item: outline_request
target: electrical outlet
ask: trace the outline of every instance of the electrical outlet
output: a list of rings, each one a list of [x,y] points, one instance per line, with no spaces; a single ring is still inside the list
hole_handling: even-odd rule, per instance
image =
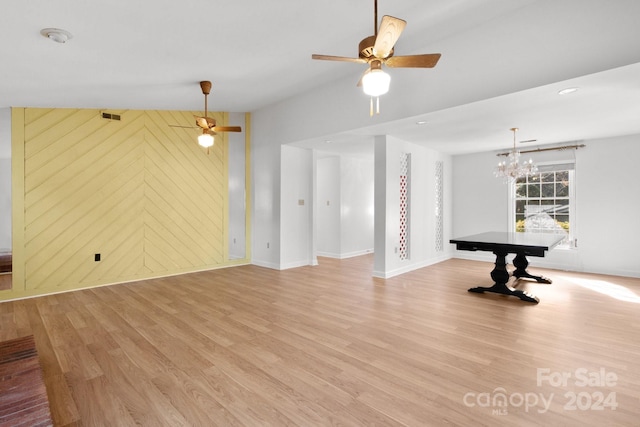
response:
[[[96,253],[94,256],[94,261],[97,262],[101,261],[101,255],[100,253]]]

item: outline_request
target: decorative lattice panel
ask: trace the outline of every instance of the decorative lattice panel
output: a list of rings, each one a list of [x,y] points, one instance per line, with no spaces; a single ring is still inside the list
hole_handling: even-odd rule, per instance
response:
[[[399,206],[400,212],[399,245],[399,249],[398,253],[401,260],[409,259],[409,228],[410,198],[410,169],[411,157],[410,153],[401,153],[400,158],[400,202]]]
[[[435,249],[438,253],[443,250],[443,161],[436,161],[435,164],[435,232]]]

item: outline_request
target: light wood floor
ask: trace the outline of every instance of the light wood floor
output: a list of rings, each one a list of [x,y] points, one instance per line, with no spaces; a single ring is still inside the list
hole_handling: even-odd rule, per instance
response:
[[[535,258],[530,269],[554,279],[553,285],[528,283],[523,287],[541,298],[537,305],[498,295],[467,293],[467,287],[489,283],[492,264],[454,259],[388,280],[372,278],[372,255],[344,260],[320,258],[320,265],[282,271],[246,266],[80,291],[0,304],[0,340],[33,334],[41,358],[55,425],[112,426],[146,425],[151,426],[309,426],[332,425],[420,426],[461,425],[631,426],[640,424],[640,280],[535,269]]]

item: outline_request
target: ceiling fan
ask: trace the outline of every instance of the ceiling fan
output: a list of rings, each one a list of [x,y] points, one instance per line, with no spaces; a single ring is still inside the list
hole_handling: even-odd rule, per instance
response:
[[[374,0],[374,35],[364,38],[359,45],[359,53],[358,58],[313,54],[311,59],[340,61],[362,63],[367,63],[369,66],[359,81],[357,86],[362,86],[365,93],[371,96],[370,109],[370,115],[373,115],[373,97],[376,97],[377,113],[379,113],[379,96],[388,92],[390,80],[390,76],[382,70],[382,64],[394,68],[434,68],[441,56],[441,53],[400,56],[394,56],[394,46],[406,25],[406,21],[387,15],[383,16],[378,29],[377,0]]]
[[[198,143],[202,146],[208,149],[214,144],[214,136],[219,132],[241,132],[241,126],[217,126],[215,119],[208,117],[208,96],[211,90],[212,84],[210,81],[201,81],[200,86],[205,97],[205,103],[204,116],[194,116],[196,125],[202,129],[202,133],[198,138]],[[170,125],[172,127],[178,127],[185,128],[188,126]]]

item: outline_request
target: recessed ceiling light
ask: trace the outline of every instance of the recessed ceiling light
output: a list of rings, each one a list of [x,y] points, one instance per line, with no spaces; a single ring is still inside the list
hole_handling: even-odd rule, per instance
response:
[[[423,125],[428,123],[427,121],[423,120],[419,121],[417,121],[416,124],[419,125]]]
[[[578,87],[569,87],[571,88],[566,88],[559,91],[558,94],[560,95],[564,95],[576,92],[578,89]]]
[[[65,30],[54,28],[45,28],[40,31],[41,35],[50,39],[58,43],[65,43],[72,38],[73,38],[72,34]]]
[[[328,144],[333,143],[333,142],[334,141],[330,140],[326,139],[328,140],[323,141]]]

